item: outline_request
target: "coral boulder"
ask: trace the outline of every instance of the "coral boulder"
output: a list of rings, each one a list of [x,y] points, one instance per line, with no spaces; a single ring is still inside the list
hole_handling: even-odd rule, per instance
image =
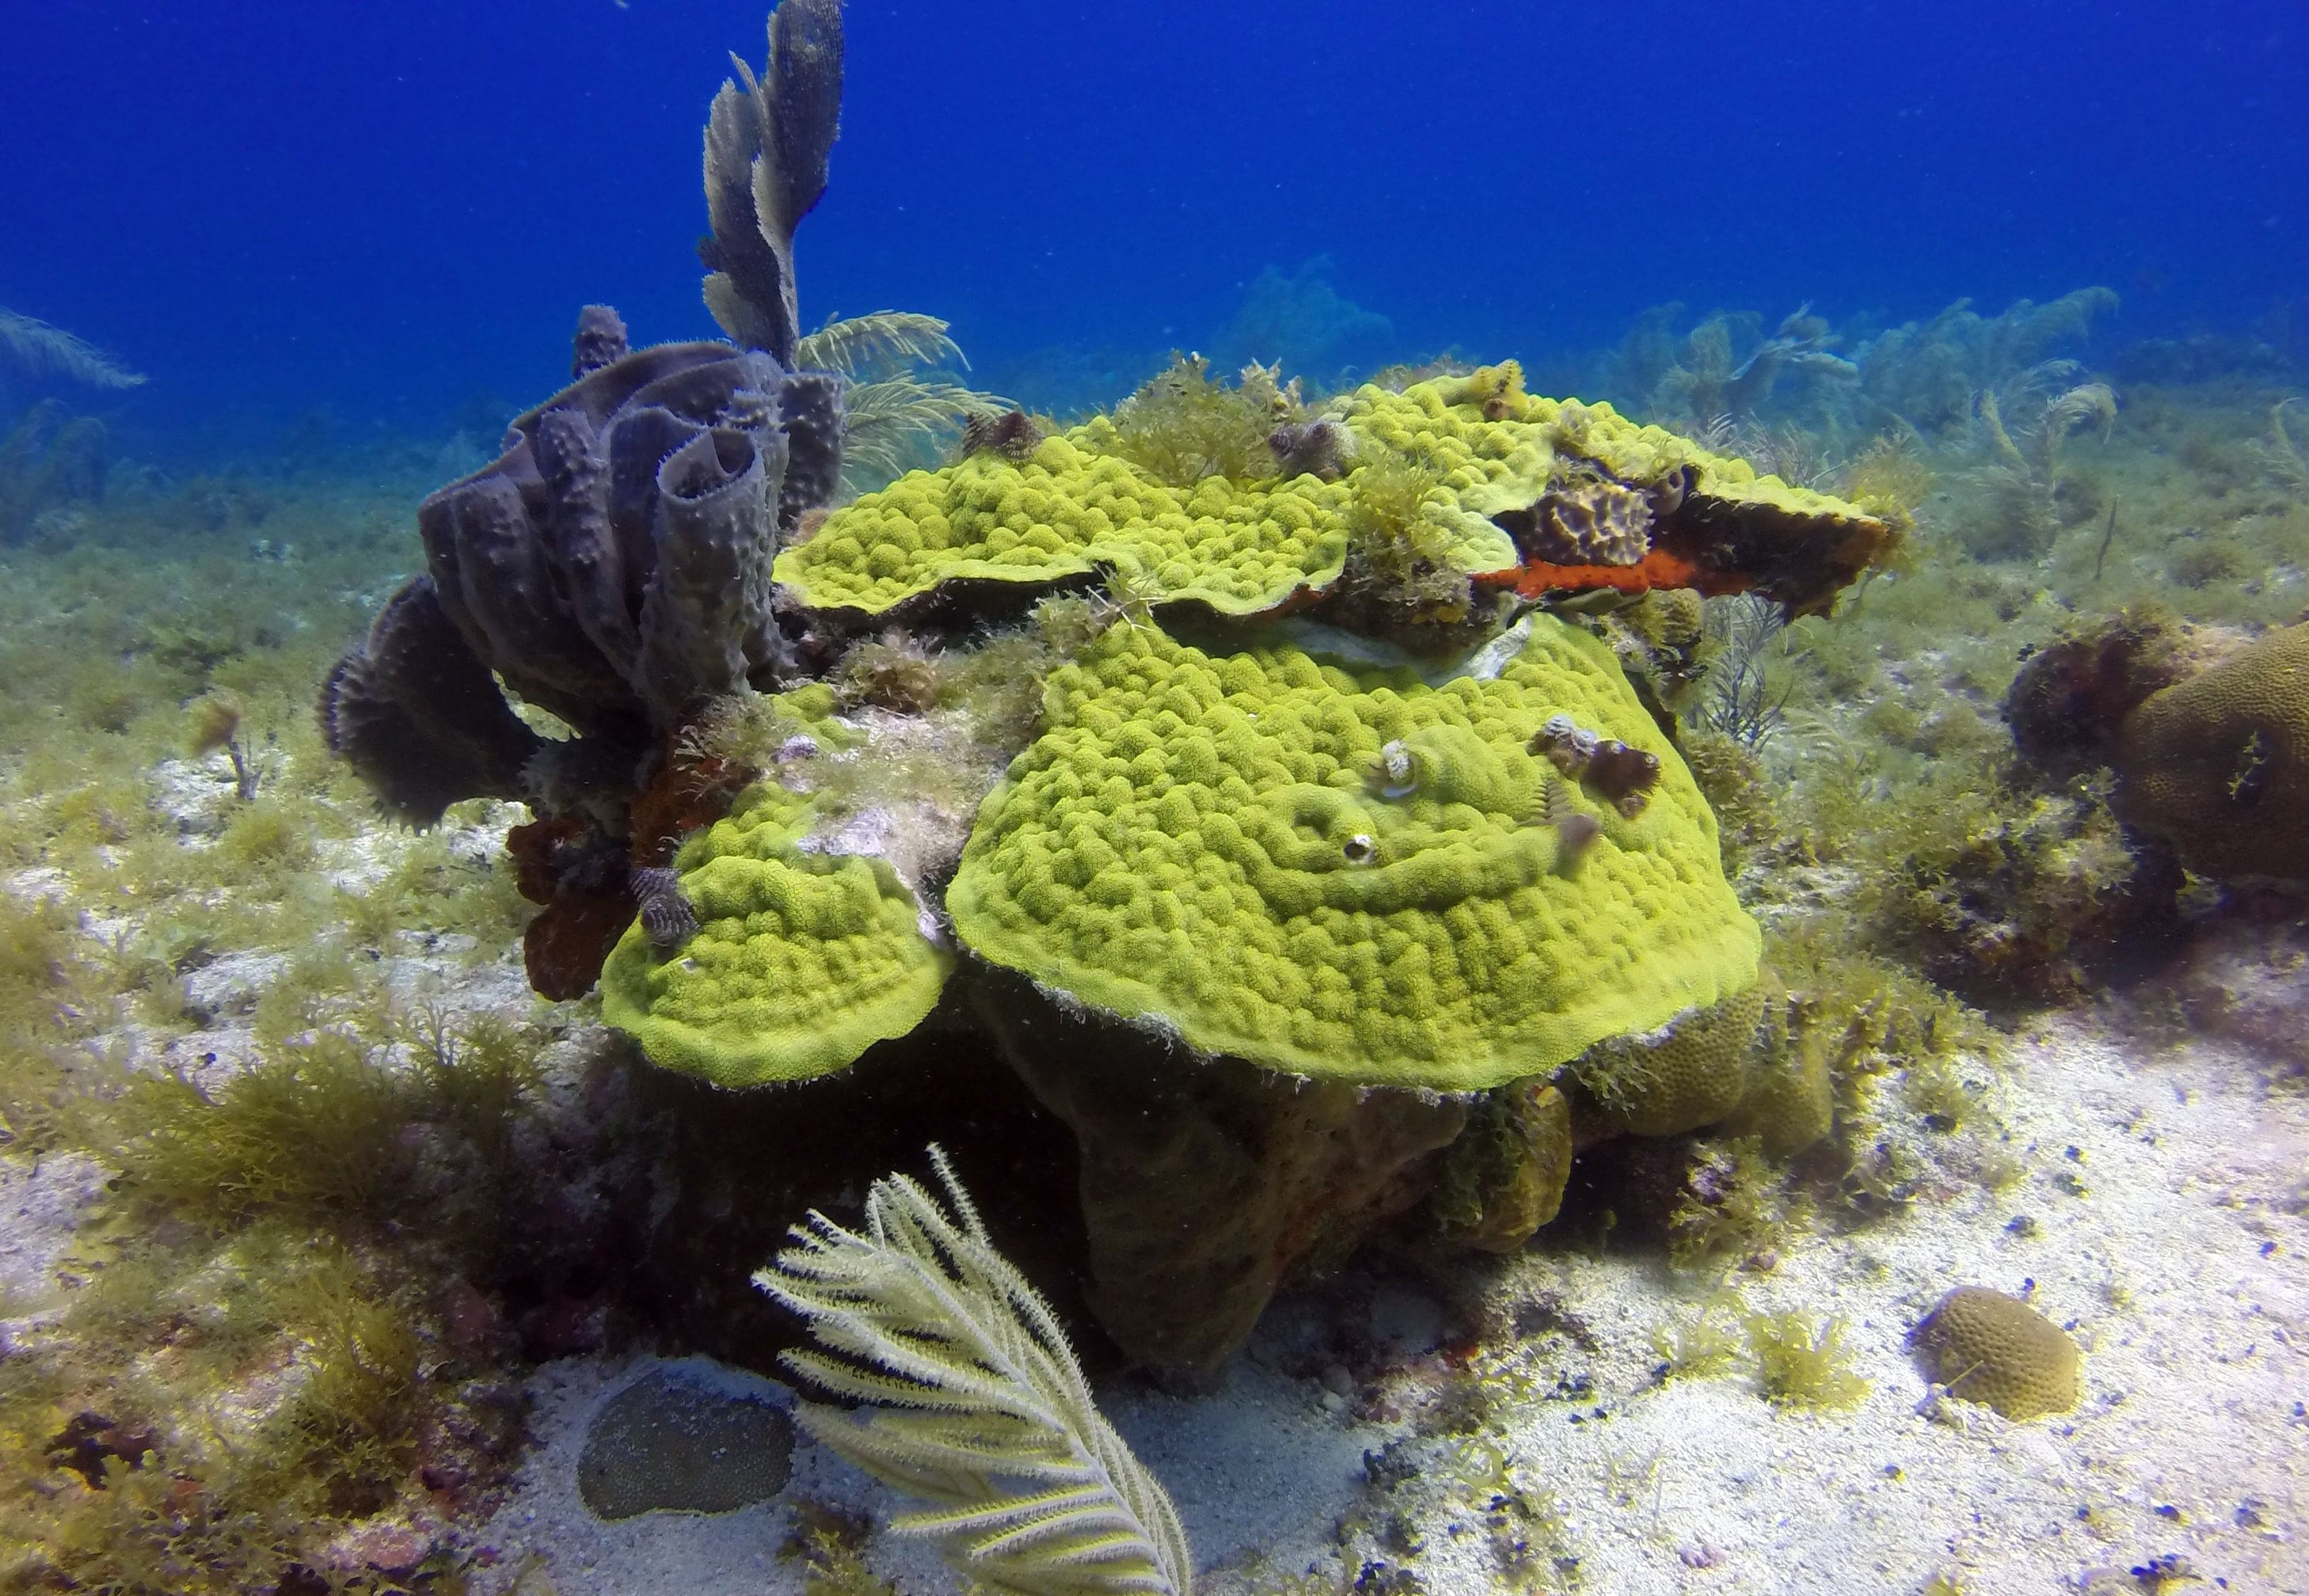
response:
[[[2271,633],[2224,662],[2150,694],[2125,719],[2116,750],[2120,811],[2132,824],[2168,840],[2184,865],[2200,874],[2226,879],[2255,876],[2309,882],[2309,623]]]

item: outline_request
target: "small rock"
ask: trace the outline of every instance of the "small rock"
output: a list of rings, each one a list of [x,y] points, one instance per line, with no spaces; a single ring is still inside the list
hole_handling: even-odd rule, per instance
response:
[[[783,1488],[791,1474],[793,1430],[788,1415],[765,1396],[747,1389],[739,1377],[708,1367],[662,1364],[605,1402],[590,1426],[577,1467],[579,1494],[596,1516],[617,1521],[653,1511],[727,1513],[765,1499]]]

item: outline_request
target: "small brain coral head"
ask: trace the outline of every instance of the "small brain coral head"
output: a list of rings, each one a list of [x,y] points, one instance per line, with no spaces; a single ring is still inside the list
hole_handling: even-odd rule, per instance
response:
[[[2309,881],[2309,623],[2271,633],[2220,664],[2149,695],[2123,721],[2116,750],[2119,812],[2130,824],[2168,839],[2184,866],[2202,876]]]
[[[2079,1398],[2079,1355],[2071,1338],[2025,1301],[1981,1287],[1959,1287],[1949,1292],[1911,1334],[1911,1347],[1926,1376],[1954,1397],[1985,1403],[2011,1419],[2019,1420],[2071,1411]]]

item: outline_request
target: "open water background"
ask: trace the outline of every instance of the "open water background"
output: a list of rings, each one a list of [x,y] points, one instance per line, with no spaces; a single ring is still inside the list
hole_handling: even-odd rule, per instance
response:
[[[2125,297],[2104,337],[2219,331],[2302,344],[2309,302],[2309,13],[2300,0],[2115,5],[2069,0],[1911,4],[1454,3],[1103,5],[852,0],[845,125],[827,198],[800,234],[804,322],[891,306],[948,316],[983,381],[1042,405],[1111,401],[1174,346],[1219,349],[1264,270],[1317,278],[1376,316],[1310,346],[1334,367],[1460,351],[1547,359],[1607,345],[1656,302],[1908,319],[1968,294],[1985,310],[2097,281]],[[266,438],[430,432],[530,403],[562,381],[577,305],[614,302],[643,341],[711,333],[696,289],[699,127],[731,49],[761,59],[761,0],[415,0],[353,4],[13,3],[0,50],[0,303],[77,331],[156,379],[107,412],[117,436],[158,453],[263,447]]]

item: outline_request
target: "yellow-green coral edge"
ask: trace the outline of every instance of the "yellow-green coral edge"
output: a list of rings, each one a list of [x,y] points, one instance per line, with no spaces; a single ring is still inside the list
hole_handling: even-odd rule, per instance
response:
[[[1045,942],[1014,929],[1007,892],[992,869],[974,867],[1017,784],[1008,778],[986,799],[962,869],[947,893],[947,907],[960,938],[977,953],[1091,1007],[1168,1031],[1200,1052],[1237,1055],[1279,1071],[1375,1084],[1403,1084],[1445,1091],[1480,1090],[1555,1067],[1606,1037],[1646,1031],[1753,984],[1760,953],[1760,934],[1719,876],[1698,884],[1697,913],[1708,929],[1682,929],[1648,956],[1613,971],[1608,991],[1531,1020],[1505,1035],[1451,1027],[1449,1056],[1377,1059],[1310,1049],[1273,1033],[1246,1031],[1216,1022],[1152,979],[1055,955]],[[1611,730],[1661,755],[1665,765],[1661,805],[1691,806],[1693,822],[1712,858],[1714,818],[1600,642],[1551,619],[1534,624],[1542,655],[1560,648],[1578,656],[1613,702]],[[1553,866],[1552,835],[1533,827],[1506,841],[1500,861],[1529,877]],[[1631,830],[1662,823],[1656,813]]]
[[[837,1022],[771,1027],[736,1036],[655,1014],[649,1005],[673,978],[650,948],[639,925],[629,927],[605,967],[601,990],[604,1022],[633,1038],[654,1064],[731,1087],[806,1081],[846,1068],[876,1042],[909,1034],[935,1008],[953,964],[950,953],[922,937],[915,923],[915,902],[885,860],[798,854],[791,859],[771,862],[770,867],[824,874],[860,867],[873,872],[882,901],[881,925],[898,952],[902,975],[873,997],[844,1006]],[[722,858],[700,865],[699,871],[762,866],[760,861]]]

